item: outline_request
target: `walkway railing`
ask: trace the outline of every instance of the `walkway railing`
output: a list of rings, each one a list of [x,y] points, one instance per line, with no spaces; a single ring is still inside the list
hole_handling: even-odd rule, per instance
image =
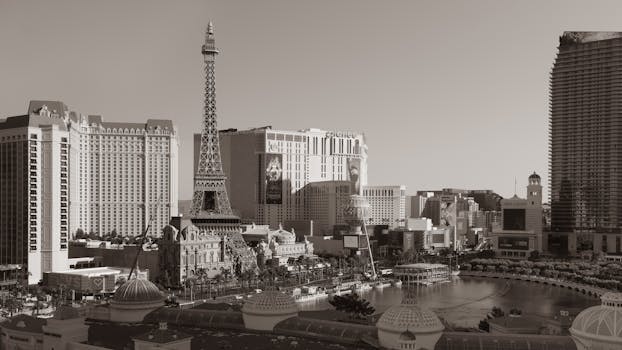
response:
[[[489,278],[501,278],[505,279],[520,280],[553,285],[571,289],[584,294],[599,298],[599,297],[608,292],[612,292],[613,290],[597,287],[560,279],[541,276],[537,276],[520,274],[495,272],[475,271],[463,271],[460,272],[460,276],[486,277]]]

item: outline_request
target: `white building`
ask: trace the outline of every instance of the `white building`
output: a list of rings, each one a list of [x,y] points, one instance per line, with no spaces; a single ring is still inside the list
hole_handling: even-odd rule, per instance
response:
[[[542,228],[542,188],[540,182],[540,176],[534,172],[528,179],[529,183],[527,187],[527,198],[523,199],[515,195],[511,198],[501,200],[502,213],[501,222],[493,225],[493,231],[490,236],[493,248],[498,256],[505,258],[527,259],[532,251],[542,252],[547,250],[546,240]]]
[[[119,234],[140,234],[147,225],[149,215],[153,215],[152,232],[157,232],[168,223],[170,216],[177,214],[178,189],[177,160],[178,146],[177,133],[171,121],[149,119],[146,124],[128,123],[106,123],[98,116],[85,116],[69,111],[66,105],[59,101],[31,101],[27,115],[11,117],[0,121],[0,264],[18,264],[27,267],[29,284],[37,283],[42,277],[43,272],[66,270],[68,241],[78,229],[103,235],[114,230]]]
[[[390,186],[367,186],[363,187],[363,194],[367,199],[370,205],[371,214],[368,223],[374,225],[387,225],[391,228],[405,226],[405,215],[406,187],[403,185],[392,185]]]
[[[220,132],[221,152],[224,171],[228,175],[227,188],[233,210],[247,223],[268,224],[275,228],[281,222],[311,219],[305,208],[306,200],[305,191],[300,191],[312,182],[350,180],[350,168],[354,166],[358,168],[359,178],[362,185],[367,184],[367,155],[364,135],[359,133],[326,131],[317,129],[309,129],[297,131],[274,130],[268,127],[240,131],[226,130]],[[198,139],[195,135],[195,155],[197,155]]]
[[[142,233],[152,215],[151,234],[157,234],[168,224],[170,217],[178,214],[178,142],[176,129],[170,120],[156,120],[150,119],[145,123],[128,123],[104,122],[100,116],[88,116],[76,115],[71,137],[72,151],[72,187],[77,195],[72,198],[72,213],[71,228],[82,228],[87,233],[92,231],[103,235],[114,230],[120,235],[137,235]]]
[[[569,330],[578,350],[613,350],[622,348],[622,324],[618,318],[622,310],[622,293],[606,293],[601,297],[602,303],[600,305],[589,307],[578,314]]]
[[[67,256],[69,233],[69,148],[69,129],[65,120],[66,106],[59,101],[42,107],[31,104],[30,110],[38,109],[37,113],[0,120],[0,264],[18,264],[27,268],[29,284],[37,283],[42,277],[42,272],[68,269]]]

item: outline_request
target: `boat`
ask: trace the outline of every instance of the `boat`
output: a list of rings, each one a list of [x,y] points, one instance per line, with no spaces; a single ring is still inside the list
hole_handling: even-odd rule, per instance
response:
[[[379,281],[381,282],[377,282],[374,286],[375,289],[382,289],[386,287],[390,287],[391,285],[391,283],[386,281]]]
[[[312,294],[305,294],[299,295],[295,297],[295,302],[305,302],[329,297],[329,295],[323,291]]]

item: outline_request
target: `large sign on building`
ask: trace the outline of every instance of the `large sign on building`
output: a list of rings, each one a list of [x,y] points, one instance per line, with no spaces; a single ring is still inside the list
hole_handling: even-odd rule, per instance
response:
[[[362,194],[361,183],[361,159],[357,158],[350,158],[347,160],[348,172],[348,179],[351,185],[351,193],[360,195]]]
[[[282,185],[283,179],[282,154],[266,154],[265,184],[266,182],[265,191],[265,204],[282,204]]]
[[[498,249],[519,250],[529,250],[529,238],[525,237],[498,237]]]
[[[358,249],[366,249],[367,247],[367,243],[366,236],[364,235],[344,235],[343,238],[343,247],[345,248]]]
[[[451,226],[456,227],[456,222],[457,212],[456,199],[454,195],[442,195],[440,199],[440,226]]]

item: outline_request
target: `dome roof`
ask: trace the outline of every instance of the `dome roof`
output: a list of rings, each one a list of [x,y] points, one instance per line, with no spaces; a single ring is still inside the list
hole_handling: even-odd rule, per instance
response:
[[[270,233],[270,236],[274,237],[278,243],[283,244],[288,244],[295,243],[295,241],[296,237],[294,233],[284,230],[281,224],[280,223],[278,230],[275,230]]]
[[[393,306],[383,313],[376,325],[378,329],[391,332],[398,332],[403,334],[405,332],[423,333],[442,332],[444,327],[435,313],[427,309],[421,307],[414,301],[416,300],[409,289],[401,304]]]
[[[80,318],[81,317],[77,309],[73,307],[65,305],[58,307],[54,313],[54,314],[53,318],[59,320],[67,320],[71,319]]]
[[[117,289],[113,298],[113,301],[119,303],[134,303],[138,302],[141,303],[163,301],[164,297],[156,285],[145,279],[133,278],[126,282]]]
[[[529,176],[529,179],[538,179],[538,180],[542,178],[534,171],[534,173]]]
[[[601,305],[591,307],[584,310],[576,317],[572,324],[570,331],[575,336],[583,336],[591,338],[599,337],[598,338],[608,337],[619,338],[616,340],[622,344],[622,293],[605,293],[601,298],[602,302]]]
[[[291,296],[275,290],[267,290],[261,293],[256,294],[247,299],[242,308],[243,313],[259,315],[276,315],[294,313],[298,313],[298,308],[294,300]]]

